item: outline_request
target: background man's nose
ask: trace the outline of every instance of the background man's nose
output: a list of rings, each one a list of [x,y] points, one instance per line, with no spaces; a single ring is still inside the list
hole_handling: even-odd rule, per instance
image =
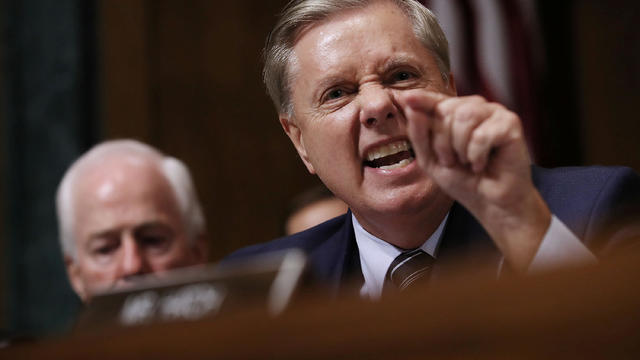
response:
[[[146,261],[143,251],[133,237],[125,236],[122,245],[121,274],[122,278],[143,274],[148,272]]]
[[[393,101],[391,93],[387,89],[377,86],[369,86],[371,87],[361,89],[361,108],[360,119],[361,123],[367,127],[373,127],[381,125],[385,120],[393,118],[397,116],[397,108]]]

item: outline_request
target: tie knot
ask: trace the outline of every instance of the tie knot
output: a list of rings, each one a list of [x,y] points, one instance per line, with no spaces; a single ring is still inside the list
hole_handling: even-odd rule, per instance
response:
[[[420,249],[416,249],[404,252],[397,256],[391,264],[386,274],[385,281],[385,289],[388,287],[394,287],[401,291],[405,289],[418,279],[427,278],[430,272],[435,259],[430,255]]]

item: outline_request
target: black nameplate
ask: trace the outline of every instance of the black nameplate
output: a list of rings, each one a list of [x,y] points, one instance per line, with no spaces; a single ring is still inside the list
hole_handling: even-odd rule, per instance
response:
[[[160,276],[151,275],[137,278],[134,286],[127,289],[102,293],[94,297],[79,318],[76,328],[81,329],[110,326],[131,326],[172,321],[191,321],[215,316],[221,312],[251,304],[264,304],[265,310],[273,314],[278,314],[286,307],[303,278],[306,268],[306,257],[300,250],[290,250],[285,252],[264,255],[222,267],[212,265],[180,269]]]

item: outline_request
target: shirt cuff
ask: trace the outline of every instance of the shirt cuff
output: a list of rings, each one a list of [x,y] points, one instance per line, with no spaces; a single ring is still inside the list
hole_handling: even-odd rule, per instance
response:
[[[591,251],[553,214],[552,219],[548,229],[527,271],[530,274],[556,269],[561,267],[594,265],[598,263],[597,259]]]

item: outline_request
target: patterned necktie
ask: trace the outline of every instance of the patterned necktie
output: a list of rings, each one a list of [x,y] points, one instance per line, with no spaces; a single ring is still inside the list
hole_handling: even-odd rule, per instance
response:
[[[389,288],[394,288],[401,291],[405,289],[417,280],[422,279],[427,280],[430,273],[435,259],[430,255],[420,249],[414,249],[414,250],[403,252],[394,259],[387,272],[385,277],[384,292]]]

